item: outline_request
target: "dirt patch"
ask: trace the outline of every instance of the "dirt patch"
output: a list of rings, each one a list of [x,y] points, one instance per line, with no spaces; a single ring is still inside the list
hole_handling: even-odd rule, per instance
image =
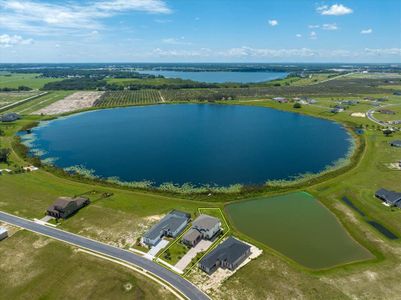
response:
[[[77,233],[112,245],[123,248],[132,247],[143,234],[163,216],[152,216],[144,218],[135,218],[122,212],[121,214],[116,214],[110,215],[110,219],[108,221],[108,226],[106,230],[103,223],[102,225],[102,220],[92,219],[84,228],[79,230]],[[76,225],[82,227],[80,224],[84,223],[86,219],[81,219]]]
[[[97,99],[101,97],[104,92],[94,91],[92,92],[77,92],[71,95],[70,95],[63,99],[51,104],[50,105],[35,112],[32,114],[43,115],[55,115],[74,111],[92,107],[94,103]]]
[[[354,112],[353,114],[352,112],[350,116],[353,117],[365,118],[366,116],[366,114],[361,112]]]

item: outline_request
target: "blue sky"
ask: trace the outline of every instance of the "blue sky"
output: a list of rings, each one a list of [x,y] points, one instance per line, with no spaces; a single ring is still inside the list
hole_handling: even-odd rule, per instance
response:
[[[356,0],[334,1],[286,0],[106,0],[98,1],[0,0],[0,62],[373,62],[401,62],[401,0]]]

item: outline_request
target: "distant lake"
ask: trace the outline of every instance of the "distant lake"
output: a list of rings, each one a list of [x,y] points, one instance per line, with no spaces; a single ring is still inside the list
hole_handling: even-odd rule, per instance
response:
[[[34,129],[32,134],[23,136],[24,140],[29,140],[34,152],[40,155],[42,159],[56,158],[55,164],[62,168],[78,165],[94,170],[96,175],[103,177],[117,177],[124,181],[137,181],[150,180],[157,185],[167,182],[181,184],[190,182],[195,185],[214,184],[225,186],[237,183],[246,184],[261,184],[273,179],[286,179],[299,174],[322,171],[326,166],[347,155],[350,145],[350,136],[342,126],[330,121],[267,108],[229,105],[199,104],[174,104],[101,110],[83,113],[50,121]]]
[[[224,71],[214,72],[198,72],[176,71],[164,71],[150,70],[148,71],[139,71],[139,73],[154,75],[156,76],[161,75],[167,78],[174,78],[187,79],[200,82],[213,83],[225,83],[229,82],[240,83],[251,83],[269,81],[284,78],[289,74],[285,72],[228,72]]]

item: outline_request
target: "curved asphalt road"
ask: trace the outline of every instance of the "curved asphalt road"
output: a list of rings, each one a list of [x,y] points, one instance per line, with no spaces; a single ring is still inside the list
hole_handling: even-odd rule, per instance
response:
[[[58,240],[72,244],[78,247],[84,248],[98,253],[139,267],[155,275],[168,283],[188,298],[191,299],[210,300],[210,298],[191,283],[180,276],[143,257],[131,252],[95,241],[87,238],[64,231],[35,223],[35,222],[2,212],[0,212],[0,221],[8,223],[28,230],[40,234],[45,235]]]

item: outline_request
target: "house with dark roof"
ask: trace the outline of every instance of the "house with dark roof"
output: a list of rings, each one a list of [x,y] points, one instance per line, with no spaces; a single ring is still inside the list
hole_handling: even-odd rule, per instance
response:
[[[13,122],[20,119],[21,118],[19,114],[15,113],[7,113],[0,116],[0,121],[3,122]]]
[[[49,207],[48,208],[46,214],[55,218],[60,219],[60,218],[65,219],[67,218],[82,208],[90,204],[90,200],[88,198],[84,197],[77,197],[73,198],[69,197],[59,197],[55,202],[54,204]]]
[[[208,274],[211,274],[219,268],[228,269],[232,271],[236,269],[251,253],[251,247],[248,245],[232,237],[230,237],[219,245],[202,259],[198,264],[199,268]]]
[[[382,114],[391,115],[395,115],[396,113],[397,112],[387,109],[379,109],[378,112]]]
[[[383,189],[379,189],[375,194],[376,197],[381,200],[387,204],[391,206],[397,206],[401,208],[401,193],[400,193],[385,189],[381,188]]]
[[[190,218],[190,214],[176,210],[173,210],[164,217],[156,224],[149,229],[142,238],[142,243],[148,246],[148,247],[152,247],[158,244],[160,240],[164,237],[171,237],[175,238],[183,231],[189,222]]]
[[[401,147],[401,140],[397,140],[390,142],[390,145],[394,147]]]
[[[210,240],[218,234],[221,230],[221,223],[219,219],[205,214],[202,214],[193,221],[191,229],[187,232],[185,234],[182,239],[182,242],[188,246],[193,247],[202,239]]]

